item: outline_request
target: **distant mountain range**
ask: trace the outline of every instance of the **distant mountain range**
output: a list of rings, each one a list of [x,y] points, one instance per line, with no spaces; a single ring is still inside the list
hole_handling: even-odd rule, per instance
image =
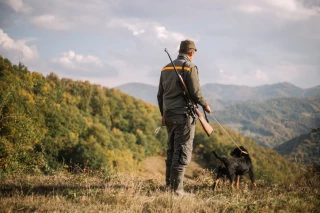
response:
[[[244,86],[230,85],[226,85],[214,83],[206,84],[201,87],[204,96],[210,104],[214,110],[220,110],[227,106],[229,106],[239,102],[250,100],[265,100],[274,98],[289,97],[309,97],[313,96],[320,95],[320,85],[318,86],[307,89],[303,89],[289,83],[285,82],[276,84],[259,86],[255,87]],[[115,88],[124,92],[137,98],[153,104],[157,106],[157,92],[158,88],[156,86],[140,83],[128,83]]]
[[[270,85],[266,85],[255,87],[231,85],[213,84],[206,84],[202,86],[202,91],[210,106],[214,109],[213,113],[221,124],[225,125],[254,139],[263,146],[271,148],[283,143],[299,135],[309,131],[319,125],[320,113],[320,85],[305,90],[289,83],[285,82]],[[158,87],[140,83],[130,83],[115,88],[135,97],[150,103],[157,105],[157,93]]]
[[[263,100],[282,97],[306,97],[315,96],[315,94],[320,94],[320,85],[318,86],[307,89],[303,89],[289,83],[285,82],[283,83],[279,83],[270,85],[266,85],[254,87],[244,86],[229,85],[215,84],[206,84],[201,88],[206,98],[229,100],[243,101],[250,100]]]
[[[126,83],[128,84],[124,84],[114,88],[119,90],[130,95],[146,102],[151,103],[155,105],[158,105],[157,100],[157,96],[158,88],[155,86],[147,84],[139,83]]]

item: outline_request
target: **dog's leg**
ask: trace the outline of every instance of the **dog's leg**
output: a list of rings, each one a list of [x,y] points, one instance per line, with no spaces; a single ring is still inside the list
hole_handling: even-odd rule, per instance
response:
[[[217,176],[212,188],[213,188],[213,191],[215,191],[215,189],[219,182],[220,182],[223,175],[222,168],[219,166],[217,170]]]
[[[234,185],[233,187],[235,176],[235,174],[230,174],[228,175],[229,177],[231,188],[233,191]]]
[[[236,175],[235,181],[235,185],[238,190],[239,187],[240,175]]]
[[[254,169],[250,168],[249,173],[250,179],[254,188],[255,187],[257,186],[255,182],[253,170]]]

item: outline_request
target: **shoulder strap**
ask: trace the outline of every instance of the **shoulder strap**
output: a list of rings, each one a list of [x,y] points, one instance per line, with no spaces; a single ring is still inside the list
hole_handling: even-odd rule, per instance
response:
[[[186,60],[182,65],[182,71],[181,69],[180,74],[184,80],[185,77],[184,74],[184,69],[185,65],[187,62]]]

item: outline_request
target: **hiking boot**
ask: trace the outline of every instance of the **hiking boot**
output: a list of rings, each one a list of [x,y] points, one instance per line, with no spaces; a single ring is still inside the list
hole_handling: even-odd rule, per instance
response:
[[[171,186],[175,194],[179,195],[183,195],[185,193],[183,188],[183,184],[184,174],[185,173],[183,169],[183,171],[171,170],[170,176],[171,178]]]

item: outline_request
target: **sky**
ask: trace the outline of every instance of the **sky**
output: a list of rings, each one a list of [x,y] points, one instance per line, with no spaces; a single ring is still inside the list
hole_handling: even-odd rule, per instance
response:
[[[181,40],[189,39],[194,40],[198,50],[193,59],[199,70],[200,84],[214,83],[253,86],[257,86],[282,82],[288,82],[302,88],[309,88],[320,85],[320,0],[174,0],[67,0],[0,0],[0,54],[16,64],[20,62],[27,66],[30,71],[40,72],[45,76],[52,72],[63,78],[70,78],[74,80],[88,81],[107,87],[113,87],[132,82],[146,83],[157,86],[162,67],[171,62],[163,49],[167,48],[172,58],[176,58]]]

